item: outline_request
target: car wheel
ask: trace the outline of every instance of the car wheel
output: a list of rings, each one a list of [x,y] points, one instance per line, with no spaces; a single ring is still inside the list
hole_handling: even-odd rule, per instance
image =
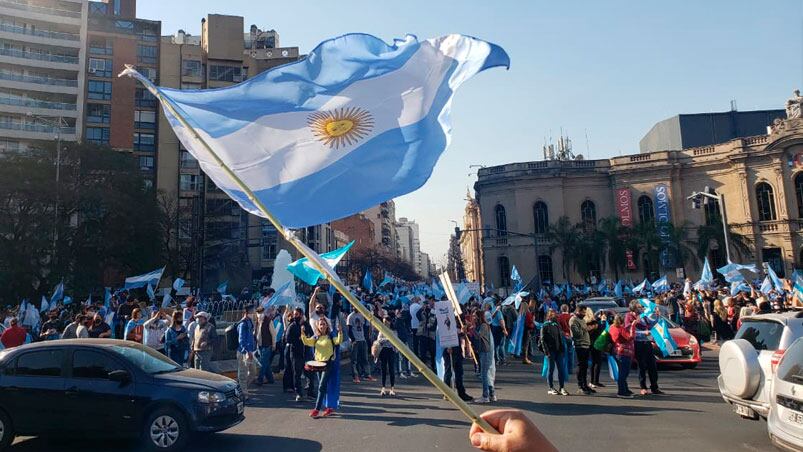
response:
[[[4,412],[0,410],[0,450],[5,450],[10,446],[14,439],[15,435],[10,417]]]
[[[698,363],[685,363],[687,364],[682,364],[682,367],[685,369],[695,369],[698,365]]]
[[[151,413],[144,424],[143,439],[146,445],[149,450],[166,451],[174,451],[183,449],[187,441],[189,435],[187,423],[183,415],[175,409],[166,407],[158,409]]]

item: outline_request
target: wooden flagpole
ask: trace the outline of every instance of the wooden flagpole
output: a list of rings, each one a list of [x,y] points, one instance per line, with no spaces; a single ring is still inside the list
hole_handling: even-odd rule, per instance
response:
[[[193,137],[196,141],[202,145],[220,168],[228,175],[265,217],[283,236],[290,243],[305,257],[314,268],[323,274],[326,278],[349,303],[370,322],[371,326],[381,332],[417,369],[420,373],[472,422],[478,424],[486,433],[499,433],[481,417],[428,367],[399,339],[396,334],[381,321],[374,316],[371,311],[361,304],[345,286],[331,267],[323,262],[318,255],[299,240],[293,231],[284,227],[281,223],[257,197],[253,192],[221,158],[179,112],[170,99],[163,95],[150,81],[140,74],[130,65],[126,65],[126,69],[118,76],[128,75],[140,81],[182,125]]]

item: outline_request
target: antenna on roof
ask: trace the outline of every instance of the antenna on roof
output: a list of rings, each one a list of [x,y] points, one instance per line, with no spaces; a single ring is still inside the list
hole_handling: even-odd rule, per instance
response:
[[[730,102],[730,109],[733,113],[734,112],[738,111],[736,101],[736,99],[731,99]]]
[[[585,129],[586,148],[587,154],[589,157],[590,155],[590,148],[588,134],[587,129]]]

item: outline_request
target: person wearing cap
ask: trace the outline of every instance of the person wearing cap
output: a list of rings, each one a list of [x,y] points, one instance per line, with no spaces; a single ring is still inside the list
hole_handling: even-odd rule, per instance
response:
[[[243,316],[237,327],[238,333],[238,339],[237,360],[238,364],[237,377],[238,382],[243,392],[244,401],[248,399],[248,387],[250,380],[252,380],[256,373],[255,354],[257,346],[256,343],[254,322],[252,318],[254,311],[254,306],[250,304],[245,307]]]
[[[212,351],[214,335],[214,328],[209,322],[210,315],[203,311],[199,311],[195,316],[197,324],[194,333],[192,348],[194,359],[194,367],[199,370],[212,371],[211,364]]]
[[[18,325],[18,320],[15,316],[10,319],[10,326],[0,336],[0,343],[7,349],[19,346],[24,344],[27,336],[27,331]]]

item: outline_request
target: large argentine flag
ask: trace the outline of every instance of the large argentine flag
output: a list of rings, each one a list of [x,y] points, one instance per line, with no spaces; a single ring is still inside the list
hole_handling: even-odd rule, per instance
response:
[[[150,89],[159,91],[223,161],[286,227],[301,227],[324,223],[368,208],[423,186],[451,137],[450,108],[453,93],[465,81],[482,70],[497,66],[509,66],[509,57],[501,47],[468,36],[453,35],[421,41],[411,35],[390,45],[371,35],[349,34],[320,43],[304,60],[275,68],[237,85],[220,89],[183,91],[156,87],[130,67],[121,74],[134,76]],[[199,161],[204,172],[247,211],[264,216],[199,141],[166,109],[166,116],[182,143]]]
[[[124,282],[124,289],[132,289],[144,287],[150,284],[153,287],[158,287],[159,282],[166,267],[162,267],[148,273],[136,276],[126,278]]]

